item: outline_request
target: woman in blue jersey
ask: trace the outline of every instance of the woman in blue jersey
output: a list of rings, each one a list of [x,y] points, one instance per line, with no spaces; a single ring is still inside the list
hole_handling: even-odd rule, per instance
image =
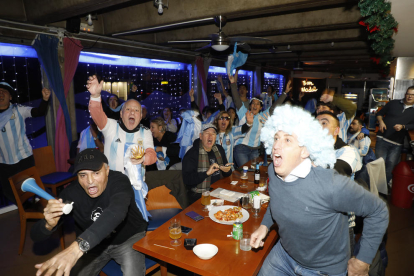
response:
[[[233,163],[233,149],[235,140],[239,138],[244,137],[246,132],[249,130],[253,123],[253,113],[249,111],[246,112],[246,123],[241,126],[233,126],[233,120],[227,111],[222,111],[215,117],[214,123],[218,130],[218,133],[216,137],[216,143],[222,146],[226,154],[227,159],[229,163]]]

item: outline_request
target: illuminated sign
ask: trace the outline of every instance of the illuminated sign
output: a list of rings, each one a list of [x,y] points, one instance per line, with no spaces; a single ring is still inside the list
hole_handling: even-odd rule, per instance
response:
[[[314,84],[310,81],[305,80],[303,81],[302,82],[303,87],[301,88],[301,92],[314,92],[318,91],[318,90]]]
[[[161,81],[161,85],[167,85],[168,83],[168,81]]]

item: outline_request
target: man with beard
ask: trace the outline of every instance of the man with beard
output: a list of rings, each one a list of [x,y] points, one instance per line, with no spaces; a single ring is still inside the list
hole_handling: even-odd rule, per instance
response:
[[[309,113],[300,108],[286,105],[276,109],[274,114],[270,117],[262,131],[261,140],[265,145],[268,154],[272,154],[273,164],[269,166],[269,193],[271,200],[260,227],[252,234],[250,245],[255,248],[263,246],[265,237],[273,225],[277,222],[280,239],[265,259],[259,275],[316,275],[351,276],[368,275],[368,269],[377,251],[388,224],[388,211],[385,203],[380,199],[354,182],[348,177],[339,174],[334,170],[326,168],[332,167],[336,160],[333,146],[334,140]],[[361,239],[361,248],[355,258],[351,258],[348,233],[348,219],[346,212],[353,211],[358,215],[364,217],[364,227]]]
[[[156,156],[151,133],[148,128],[141,126],[140,123],[142,116],[140,103],[133,99],[126,101],[123,106],[120,113],[120,120],[117,121],[106,116],[102,108],[100,95],[102,89],[103,81],[99,82],[97,77],[94,75],[88,78],[87,88],[91,95],[89,106],[90,113],[96,124],[103,134],[105,139],[104,152],[108,159],[110,168],[124,173],[124,148],[126,143],[136,143],[143,147],[145,151],[145,155],[139,159],[131,159],[132,164],[136,165],[139,164],[150,165],[156,163]]]
[[[44,219],[38,221],[31,229],[31,236],[34,241],[39,241],[49,238],[68,215],[63,215],[62,210],[65,201],[74,202],[71,214],[76,224],[76,233],[77,239],[70,246],[47,261],[35,266],[38,270],[37,275],[52,275],[55,271],[57,276],[64,275],[79,275],[83,276],[98,275],[107,262],[113,259],[120,264],[123,275],[145,275],[145,255],[131,248],[133,244],[145,236],[147,225],[136,204],[130,181],[126,176],[119,172],[110,170],[106,156],[97,149],[86,149],[78,154],[75,161],[74,172],[78,175],[78,180],[73,182],[61,192],[60,199],[50,199],[44,211]]]
[[[348,145],[352,146],[357,149],[359,154],[361,158],[361,163],[363,157],[366,156],[369,150],[371,142],[371,140],[368,135],[364,135],[364,137],[360,140],[357,139],[357,136],[360,134],[363,127],[363,121],[359,118],[355,118],[352,122],[348,130],[348,140],[346,141]]]

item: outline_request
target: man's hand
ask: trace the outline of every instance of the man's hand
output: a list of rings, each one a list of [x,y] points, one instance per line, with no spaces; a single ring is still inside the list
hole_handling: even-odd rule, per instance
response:
[[[83,253],[79,248],[78,244],[75,240],[70,246],[47,261],[43,263],[34,265],[38,270],[35,276],[39,276],[46,272],[45,276],[46,275],[52,275],[56,272],[55,276],[60,276],[62,275],[69,276],[71,270],[78,260],[83,254]]]
[[[206,172],[209,177],[211,175],[220,169],[219,165],[217,163],[213,163],[215,164],[212,164]]]
[[[101,92],[103,85],[103,80],[99,83],[98,84],[98,80],[95,75],[88,77],[87,85],[86,86],[91,95],[92,98],[99,98],[101,94]]]
[[[192,102],[194,101],[194,90],[192,87],[190,91],[189,90],[189,95]]]
[[[254,121],[254,116],[252,112],[251,111],[247,111],[245,115],[246,117],[246,123],[250,125],[252,125]]]
[[[369,266],[370,265],[366,263],[357,259],[354,257],[352,257],[348,262],[348,276],[368,276]]]
[[[387,128],[384,122],[382,121],[383,120],[379,121],[379,131],[384,132]]]
[[[214,96],[218,101],[221,106],[222,103],[222,97],[220,93],[214,93]]]
[[[251,239],[250,244],[253,248],[263,247],[264,243],[263,240],[266,236],[268,232],[268,228],[264,225],[260,225],[260,227],[251,235]]]
[[[292,80],[289,80],[286,86],[286,89],[284,93],[288,94],[292,89],[292,85],[291,87]]]
[[[47,205],[44,210],[44,215],[46,222],[46,226],[44,227],[50,231],[56,226],[60,218],[63,214],[62,209],[66,205],[62,203],[62,199],[52,199],[50,200],[49,200]]]
[[[394,127],[395,130],[397,131],[401,131],[403,129],[403,125],[399,124],[396,124]]]
[[[361,133],[357,135],[357,139],[360,140],[364,138],[365,136],[365,134],[363,133]]]
[[[217,80],[220,82],[222,82],[222,76],[221,75],[217,75]]]
[[[229,74],[228,76],[231,83],[235,83],[236,81],[235,77]]]
[[[155,149],[156,152],[162,152],[162,147],[161,146],[157,146]]]
[[[51,93],[51,91],[47,88],[43,88],[42,91],[42,96],[44,101],[48,101],[50,97]]]
[[[305,92],[301,91],[299,94],[299,101],[301,101],[305,94]]]
[[[230,171],[231,167],[231,165],[235,164],[233,163],[228,163],[224,166],[221,166],[219,167],[221,171],[226,172]]]
[[[320,97],[320,101],[324,102],[325,103],[332,102],[333,98],[333,96],[328,94],[324,94]]]
[[[131,158],[130,157],[131,162],[133,165],[137,165],[143,163],[144,161],[144,157],[143,157],[139,159]]]

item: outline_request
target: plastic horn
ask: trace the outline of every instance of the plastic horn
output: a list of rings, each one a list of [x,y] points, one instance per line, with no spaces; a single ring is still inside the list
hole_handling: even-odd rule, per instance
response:
[[[38,186],[34,178],[28,178],[22,183],[21,190],[24,192],[31,192],[47,200],[54,199],[54,197],[49,194],[44,190]]]

